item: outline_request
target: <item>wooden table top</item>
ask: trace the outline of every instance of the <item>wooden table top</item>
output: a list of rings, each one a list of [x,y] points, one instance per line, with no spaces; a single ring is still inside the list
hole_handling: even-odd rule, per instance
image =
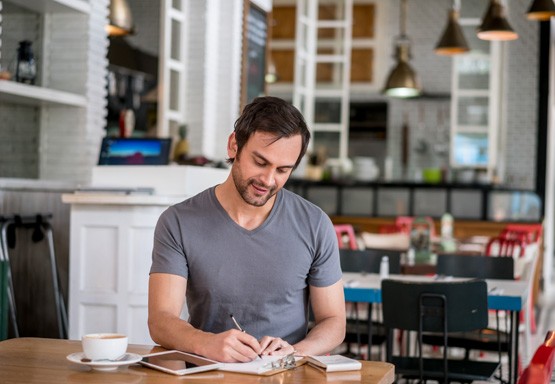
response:
[[[87,366],[73,363],[65,359],[68,354],[82,351],[80,341],[37,338],[21,338],[0,341],[0,368],[1,382],[6,384],[59,383],[162,383],[185,383],[268,384],[296,383],[317,384],[330,382],[345,383],[391,384],[394,380],[394,365],[384,362],[362,361],[362,371],[339,372],[326,374],[307,365],[288,371],[267,377],[226,372],[214,371],[178,377],[141,366],[137,364],[126,367],[119,367],[116,371],[105,372],[93,370]],[[129,345],[128,352],[143,354],[164,350],[159,347],[136,345]]]

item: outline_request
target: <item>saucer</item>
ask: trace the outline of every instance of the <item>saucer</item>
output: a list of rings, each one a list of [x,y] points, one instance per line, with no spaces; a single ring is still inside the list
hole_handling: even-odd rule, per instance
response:
[[[65,358],[70,361],[77,364],[84,365],[88,366],[95,370],[104,371],[112,371],[116,369],[121,366],[126,366],[137,363],[142,359],[141,355],[133,353],[127,353],[123,359],[116,361],[91,361],[85,362],[81,360],[86,357],[83,352],[77,352],[69,355]]]

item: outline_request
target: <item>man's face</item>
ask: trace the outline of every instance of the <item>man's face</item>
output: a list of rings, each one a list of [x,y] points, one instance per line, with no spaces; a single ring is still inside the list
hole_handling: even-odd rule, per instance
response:
[[[231,135],[228,147],[228,156],[235,158],[231,172],[237,190],[245,202],[254,206],[263,206],[283,187],[291,173],[301,151],[302,140],[300,134],[287,138],[282,138],[276,141],[274,136],[265,132],[255,132],[249,139],[242,149],[241,153],[237,154],[237,146],[234,134]]]

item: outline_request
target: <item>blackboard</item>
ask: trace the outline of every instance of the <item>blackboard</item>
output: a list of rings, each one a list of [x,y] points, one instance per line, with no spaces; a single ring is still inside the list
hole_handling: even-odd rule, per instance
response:
[[[246,17],[246,45],[244,65],[245,71],[246,84],[244,83],[246,90],[246,95],[245,104],[247,104],[257,97],[265,94],[265,86],[266,56],[267,44],[268,26],[267,13],[253,5],[247,2],[248,10]]]

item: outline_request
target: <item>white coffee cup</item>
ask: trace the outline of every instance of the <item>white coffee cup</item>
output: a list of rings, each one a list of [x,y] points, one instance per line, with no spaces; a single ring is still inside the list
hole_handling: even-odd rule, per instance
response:
[[[87,334],[82,337],[82,346],[85,357],[91,360],[114,360],[122,356],[126,352],[128,344],[128,337],[122,334],[114,333],[98,333],[94,334]]]

